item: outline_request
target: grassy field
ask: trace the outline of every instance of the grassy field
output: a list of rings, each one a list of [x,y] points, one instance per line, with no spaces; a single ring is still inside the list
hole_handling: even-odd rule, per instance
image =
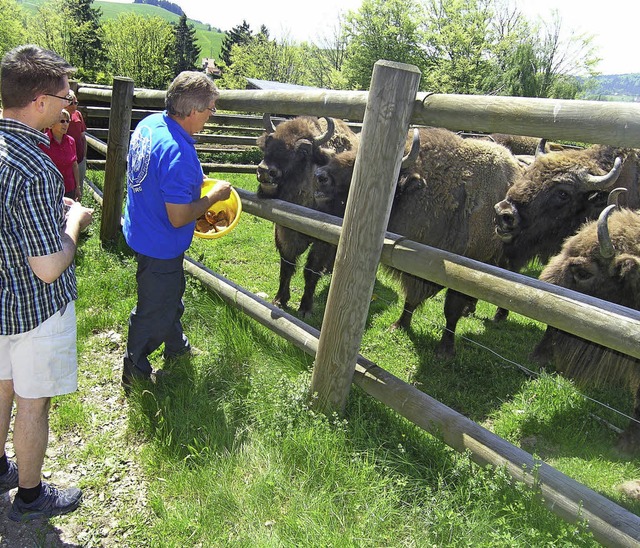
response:
[[[116,19],[120,14],[131,12],[144,17],[159,17],[167,21],[178,24],[179,16],[159,7],[145,4],[121,3],[97,0],[93,2],[93,7],[102,10],[102,20]],[[193,25],[196,31],[197,44],[201,49],[201,58],[214,57],[216,60],[221,50],[221,45],[225,35],[224,32],[219,32],[208,25],[188,18],[188,24]],[[19,5],[29,12],[35,12],[38,6],[47,0],[18,0]],[[230,29],[219,29],[223,31]],[[238,25],[242,22],[238,20]]]
[[[546,509],[531,490],[512,481],[503,469],[482,468],[353,387],[344,418],[318,416],[308,406],[307,392],[314,360],[212,295],[193,279],[188,280],[184,326],[191,341],[201,352],[192,357],[166,364],[159,351],[153,355],[154,365],[171,371],[165,383],[138,387],[125,399],[118,385],[129,312],[135,303],[135,262],[123,241],[99,245],[99,214],[82,245],[77,259],[80,297],[78,307],[81,386],[78,394],[57,400],[52,415],[53,441],[47,466],[71,471],[85,491],[85,503],[75,514],[53,520],[56,530],[70,531],[64,538],[86,546],[505,546],[598,546],[585,524],[568,524]],[[626,422],[583,396],[570,382],[535,367],[525,358],[543,332],[543,325],[513,313],[501,327],[491,322],[495,306],[480,302],[476,314],[461,321],[455,359],[444,363],[433,355],[444,321],[440,294],[417,313],[411,333],[392,332],[387,328],[398,317],[402,303],[396,283],[380,269],[360,353],[387,370],[637,514],[640,506],[615,489],[622,481],[640,478],[640,463],[613,452],[614,434],[593,417],[594,413],[622,427]],[[273,244],[272,223],[245,214],[232,234],[218,240],[195,240],[188,255],[251,291],[273,297],[277,287],[278,257]],[[628,413],[632,400],[623,389],[588,393]],[[319,286],[316,309],[309,323],[319,329],[330,279],[324,276]],[[217,174],[238,186],[255,191],[254,175]],[[297,307],[302,291],[302,274],[295,275],[292,306]],[[530,379],[513,362],[529,367],[536,374]]]

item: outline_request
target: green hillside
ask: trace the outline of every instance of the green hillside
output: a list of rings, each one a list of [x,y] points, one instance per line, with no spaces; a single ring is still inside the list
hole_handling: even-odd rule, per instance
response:
[[[102,12],[102,18],[107,20],[117,18],[120,14],[131,12],[141,16],[154,17],[159,17],[173,23],[177,23],[180,16],[153,5],[128,3],[128,4],[96,0],[93,4],[93,8],[100,8]],[[201,58],[210,57],[217,59],[221,50],[221,45],[225,34],[213,28],[209,25],[188,18],[188,23],[192,25],[196,30],[197,43],[201,49]],[[18,0],[18,4],[26,11],[31,12],[35,12],[38,7],[46,1],[44,0]]]

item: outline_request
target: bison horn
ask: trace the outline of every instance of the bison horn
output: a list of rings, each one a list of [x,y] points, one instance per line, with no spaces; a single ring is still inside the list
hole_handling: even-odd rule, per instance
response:
[[[273,133],[275,131],[275,127],[272,121],[269,113],[264,113],[263,118],[263,124],[265,131],[269,134]]]
[[[547,139],[543,138],[541,138],[536,148],[535,155],[536,157],[539,156],[546,154],[546,147]]]
[[[319,147],[329,141],[332,137],[335,130],[335,124],[333,119],[329,117],[323,117],[327,124],[327,129],[325,133],[316,137],[313,142],[315,147]]]
[[[618,206],[614,204],[606,207],[599,216],[597,223],[597,231],[600,253],[603,258],[612,258],[615,252],[610,236],[608,228],[608,217]]]
[[[412,144],[409,153],[402,158],[401,169],[406,169],[412,165],[415,161],[418,155],[420,148],[420,136],[418,128],[414,128]]]
[[[583,177],[583,181],[591,190],[602,190],[614,184],[617,180],[621,172],[622,162],[621,158],[617,157],[611,170],[611,171],[604,175],[600,176],[596,176],[589,174]]]
[[[620,195],[627,192],[627,189],[623,187],[619,187],[614,189],[609,193],[608,198],[607,205],[614,205],[619,206],[618,201]]]

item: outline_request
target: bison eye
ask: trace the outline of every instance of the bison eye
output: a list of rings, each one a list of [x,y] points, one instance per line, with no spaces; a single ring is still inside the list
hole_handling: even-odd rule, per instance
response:
[[[555,195],[555,196],[558,201],[565,202],[569,200],[570,196],[568,192],[564,190],[558,190]]]
[[[593,278],[593,273],[587,268],[583,266],[579,265],[572,265],[571,270],[574,280],[578,285],[583,285],[588,282]]]

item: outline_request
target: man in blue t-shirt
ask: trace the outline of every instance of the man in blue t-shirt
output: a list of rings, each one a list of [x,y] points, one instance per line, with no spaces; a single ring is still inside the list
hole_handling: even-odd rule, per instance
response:
[[[220,181],[202,198],[201,191],[204,176],[194,145],[193,135],[202,130],[210,115],[216,111],[215,102],[219,93],[213,81],[202,72],[184,71],[178,75],[168,88],[164,112],[150,115],[139,123],[131,139],[128,156],[127,195],[124,217],[123,233],[128,244],[136,253],[137,267],[137,305],[130,314],[128,339],[122,378],[123,386],[127,389],[134,378],[154,380],[157,373],[151,366],[147,357],[164,343],[164,357],[171,358],[190,351],[190,344],[183,331],[181,320],[184,309],[182,298],[185,290],[183,263],[184,254],[192,242],[196,219],[204,214],[214,202],[228,199],[232,188],[229,183]]]

